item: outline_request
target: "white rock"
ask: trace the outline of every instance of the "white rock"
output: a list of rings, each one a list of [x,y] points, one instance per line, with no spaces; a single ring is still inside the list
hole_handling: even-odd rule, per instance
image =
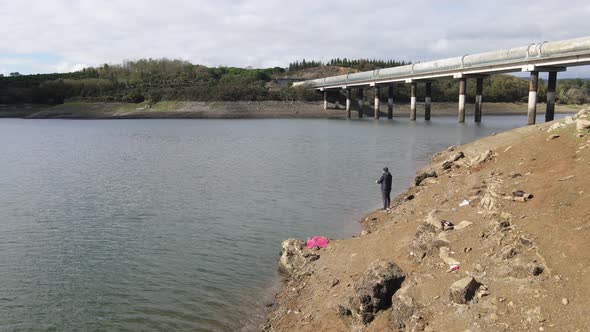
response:
[[[549,132],[562,128],[566,126],[564,123],[560,122],[555,122],[555,123],[551,125],[547,131],[548,132]]]
[[[571,117],[573,116],[566,116],[565,118],[564,116],[564,121],[565,125],[573,124],[575,122],[573,118]]]
[[[579,118],[576,122],[576,127],[578,131],[583,131],[581,130],[589,129],[590,127],[590,120],[580,119]]]

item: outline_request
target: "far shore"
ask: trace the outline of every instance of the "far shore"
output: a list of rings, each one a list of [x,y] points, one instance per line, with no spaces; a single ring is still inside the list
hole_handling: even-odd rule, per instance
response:
[[[24,105],[0,105],[0,118],[55,119],[179,119],[187,118],[208,119],[273,118],[346,118],[346,111],[342,105],[336,109],[334,104],[330,104],[328,109],[324,111],[322,102],[301,102],[267,101],[249,102],[245,101],[229,102],[193,102],[166,101],[153,104],[143,103],[138,104],[122,103],[90,102],[68,102],[64,104],[54,106],[30,104]],[[527,103],[483,103],[483,116],[488,115],[525,115],[527,111]],[[433,102],[431,116],[455,116],[457,112],[457,103],[446,102],[442,103]],[[393,112],[394,117],[408,117],[410,110],[409,104],[395,104]],[[585,105],[556,105],[556,113],[575,113]],[[363,112],[365,117],[373,117],[374,112],[372,106],[365,105]],[[381,104],[380,115],[386,119],[388,104]],[[424,106],[419,103],[417,109],[417,118],[423,118]],[[547,105],[540,103],[537,108],[537,114],[544,114]],[[474,104],[467,104],[466,109],[467,116],[473,115]],[[351,118],[358,118],[358,109],[353,104]]]

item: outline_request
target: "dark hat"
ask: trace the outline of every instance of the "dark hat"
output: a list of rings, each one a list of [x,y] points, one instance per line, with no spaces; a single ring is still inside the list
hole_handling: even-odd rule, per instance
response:
[[[383,170],[384,172],[388,172],[388,168],[386,167],[384,167]]]

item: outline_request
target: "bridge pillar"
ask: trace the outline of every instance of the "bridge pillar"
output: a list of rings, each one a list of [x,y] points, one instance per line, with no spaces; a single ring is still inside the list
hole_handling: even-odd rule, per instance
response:
[[[364,98],[364,90],[362,87],[358,89],[358,108],[359,106],[358,114],[358,118],[362,118],[363,116]]]
[[[550,71],[548,74],[547,100],[545,118],[546,122],[554,120],[555,104],[555,95],[557,76],[557,72],[553,71]]]
[[[410,114],[410,119],[411,121],[415,121],[416,119],[416,100],[417,88],[417,84],[416,82],[412,82],[411,85],[411,95]]]
[[[458,117],[458,122],[460,123],[464,123],[465,121],[465,115],[466,89],[467,81],[466,77],[461,77],[459,83],[459,96]]]
[[[393,85],[389,85],[388,90],[388,119],[392,119],[393,115],[393,101],[394,87]]]
[[[323,107],[325,111],[327,110],[328,106],[327,96],[327,92],[325,89],[323,92],[324,103]]]
[[[374,91],[375,95],[374,100],[374,117],[375,119],[379,119],[380,115],[380,103],[379,96],[380,88],[376,85],[375,84]]]
[[[530,74],[531,74],[529,82],[529,89],[528,106],[527,121],[528,125],[532,125],[535,124],[536,120],[537,95],[538,83],[538,71],[531,71]]]
[[[430,82],[426,82],[425,85],[425,108],[424,119],[429,122],[431,115],[431,99],[432,83]]]
[[[478,123],[481,122],[482,110],[482,105],[483,83],[483,78],[479,76],[476,80],[476,88],[475,105],[474,121]]]
[[[346,94],[346,106],[347,118],[351,118],[351,89],[349,88],[347,88],[345,92]]]
[[[340,105],[339,100],[338,98],[340,97],[338,94],[336,101],[335,99],[334,107],[335,109],[339,109]]]

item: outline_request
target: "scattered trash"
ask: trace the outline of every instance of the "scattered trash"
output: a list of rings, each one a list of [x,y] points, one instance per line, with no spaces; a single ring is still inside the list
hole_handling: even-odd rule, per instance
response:
[[[512,192],[512,197],[508,196],[509,197],[505,197],[505,199],[516,201],[524,202],[529,200],[533,198],[534,197],[533,195],[529,193],[525,193],[525,192],[521,190],[517,190]]]
[[[518,197],[523,197],[525,193],[524,191],[520,190],[515,190],[517,191],[513,191],[512,194],[513,196]]]
[[[443,230],[451,230],[455,227],[454,226],[450,221],[446,220],[442,220],[441,223],[441,227],[442,225]]]
[[[511,146],[507,147],[504,151],[505,152],[509,151],[512,147],[513,146]]]
[[[449,272],[457,271],[459,268],[459,264],[451,264],[449,267]]]
[[[329,241],[329,239],[325,237],[320,236],[316,236],[307,240],[306,248],[311,249],[317,246],[319,248],[324,248],[328,245]]]
[[[470,205],[470,201],[465,199],[460,203],[459,202],[459,207],[463,207],[469,205]]]
[[[563,178],[557,180],[559,181],[566,181],[571,179],[575,177],[574,175],[570,175]]]

